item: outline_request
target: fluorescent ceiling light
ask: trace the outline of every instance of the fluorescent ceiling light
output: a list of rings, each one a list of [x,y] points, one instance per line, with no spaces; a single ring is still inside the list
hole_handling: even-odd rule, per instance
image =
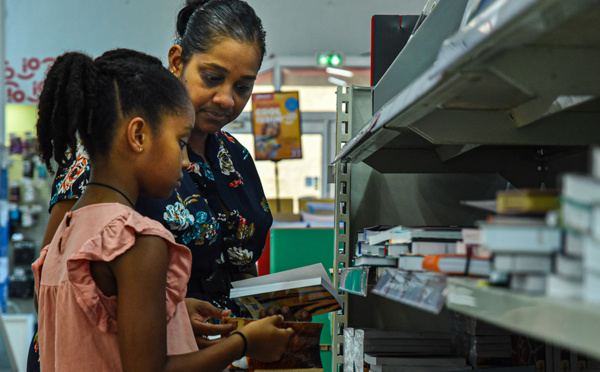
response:
[[[347,86],[348,84],[347,82],[341,79],[335,77],[329,76],[328,79],[329,82],[336,85],[341,86]]]
[[[354,74],[353,72],[348,70],[331,67],[327,67],[326,70],[327,73],[341,76],[350,78],[354,76]]]

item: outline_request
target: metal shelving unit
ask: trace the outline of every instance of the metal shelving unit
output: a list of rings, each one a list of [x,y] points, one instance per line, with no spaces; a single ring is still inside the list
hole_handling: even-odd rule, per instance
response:
[[[481,320],[506,328],[519,334],[527,335],[550,342],[568,349],[572,349],[596,358],[600,358],[600,342],[597,337],[600,332],[600,305],[555,299],[542,296],[533,296],[516,293],[507,289],[490,287],[480,284],[477,280],[461,278],[448,278],[448,290],[446,306],[450,309]]]
[[[587,170],[587,147],[600,141],[600,73],[597,68],[600,57],[600,39],[597,32],[600,21],[600,0],[498,0],[464,27],[442,40],[434,63],[421,70],[403,67],[412,60],[423,60],[422,51],[410,44],[422,41],[435,27],[434,16],[448,1],[442,0],[377,85],[373,88],[353,87],[338,89],[336,181],[336,226],[341,226],[336,238],[335,268],[341,269],[351,265],[356,234],[360,228],[379,224],[434,225],[468,225],[481,218],[460,206],[458,200],[485,198],[480,196],[497,189],[498,175],[518,187],[545,184],[551,188],[559,172]],[[581,303],[570,303],[516,294],[503,289],[483,287],[471,279],[448,278],[447,304],[441,312],[457,312],[594,357],[600,357],[600,342],[596,336],[600,330],[600,307]],[[372,295],[366,297],[343,294],[344,310],[334,316],[334,368],[343,365],[343,327],[387,326],[409,309]],[[434,328],[440,316],[416,312],[406,316],[428,316],[426,323]],[[456,23],[449,22],[443,29],[448,33]],[[334,278],[339,283],[339,271]]]
[[[479,171],[481,165],[475,159],[495,154],[488,167],[501,170],[502,159],[514,150],[505,147],[518,147],[534,155],[540,146],[571,149],[600,142],[600,131],[596,129],[600,113],[600,76],[597,72],[597,62],[600,58],[600,39],[592,36],[600,20],[600,9],[598,0],[565,1],[561,0],[497,0],[491,7],[444,42],[434,64],[396,91],[389,90],[390,82],[408,80],[401,63],[394,63],[373,91],[374,113],[379,119],[369,132],[369,138],[346,152],[345,161],[364,162],[383,172],[404,172],[412,170],[410,166],[386,164],[385,159],[393,154],[410,159],[420,159],[423,171],[452,171],[457,167],[467,171]],[[416,53],[404,56],[402,51],[396,62],[419,57]],[[433,24],[426,21],[423,32],[431,31]],[[444,164],[456,157],[461,164]],[[564,122],[569,122],[573,127],[564,132]],[[477,153],[472,156],[463,156],[470,152]]]

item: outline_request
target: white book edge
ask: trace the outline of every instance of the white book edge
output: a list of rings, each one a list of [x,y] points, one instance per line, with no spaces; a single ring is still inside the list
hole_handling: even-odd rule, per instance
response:
[[[322,264],[322,263],[315,264],[289,270],[251,278],[232,282],[233,289],[238,288],[256,286],[277,283],[295,281],[303,279],[309,279],[319,277],[323,278],[333,288],[333,284]]]

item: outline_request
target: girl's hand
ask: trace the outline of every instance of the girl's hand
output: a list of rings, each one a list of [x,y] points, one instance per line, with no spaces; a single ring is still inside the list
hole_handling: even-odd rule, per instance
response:
[[[265,362],[271,362],[279,360],[288,347],[289,342],[294,332],[291,328],[284,329],[276,327],[284,321],[282,315],[274,315],[250,323],[243,327],[241,331],[246,337],[247,341],[247,350],[246,355],[252,358]]]
[[[235,329],[236,325],[234,323],[218,324],[214,324],[210,322],[211,318],[216,319],[221,319],[227,317],[231,314],[231,310],[225,310],[217,308],[208,302],[192,298],[185,298],[186,306],[196,340],[199,349],[205,348],[221,341],[221,337],[211,340],[206,337],[215,335],[226,336]]]

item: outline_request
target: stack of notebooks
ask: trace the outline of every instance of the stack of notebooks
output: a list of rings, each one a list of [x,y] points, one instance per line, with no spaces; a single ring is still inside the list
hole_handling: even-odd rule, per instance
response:
[[[427,255],[456,254],[457,242],[462,239],[461,229],[456,227],[436,227],[376,226],[368,228],[358,234],[354,264],[358,266],[379,266],[396,267],[406,270],[423,270],[421,263],[423,257]]]
[[[560,199],[561,211],[560,219],[565,231],[564,247],[555,258],[555,272],[548,276],[547,289],[548,296],[564,299],[584,300],[588,302],[600,303],[600,293],[598,289],[600,285],[600,148],[594,147],[591,151],[591,174],[583,174],[567,173],[562,176],[562,190]]]
[[[552,272],[554,256],[562,248],[563,230],[549,217],[556,215],[555,210],[558,205],[558,190],[535,190],[525,189],[498,192],[496,201],[498,214],[489,218],[486,222],[480,223],[479,227],[481,234],[481,244],[492,253],[492,265],[491,282],[508,285],[512,290],[533,294],[544,294],[546,290],[546,284],[547,276]]]
[[[472,369],[467,364],[466,359],[462,357],[446,356],[414,357],[410,357],[394,354],[385,354],[365,353],[364,360],[369,366],[369,371],[380,372],[424,372],[447,371],[464,371]]]
[[[399,370],[406,371],[451,371],[468,369],[465,358],[453,355],[451,336],[450,332],[412,331],[367,328],[357,329],[344,329],[344,368],[346,369],[348,363],[352,360],[355,370],[362,370],[365,363],[369,364],[372,371],[395,371]],[[438,367],[451,367],[448,369],[438,369]]]
[[[508,366],[512,364],[513,347],[512,346],[512,334],[506,330],[482,321],[476,320],[471,318],[463,317],[455,322],[455,331],[454,338],[457,348],[457,353],[467,358],[470,364],[478,369]]]

